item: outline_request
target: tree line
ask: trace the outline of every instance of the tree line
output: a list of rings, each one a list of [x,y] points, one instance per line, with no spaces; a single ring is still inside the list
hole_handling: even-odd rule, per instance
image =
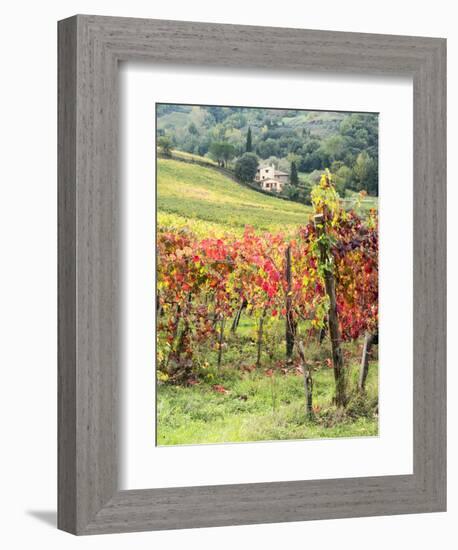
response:
[[[329,167],[335,175],[337,185],[341,194],[347,189],[358,191],[364,190],[371,195],[378,195],[378,116],[371,113],[338,113],[246,108],[184,106],[158,105],[158,139],[168,138],[171,147],[202,156],[208,156],[225,168],[246,153],[254,153],[260,162],[274,163],[277,168],[290,172],[293,164],[297,172],[305,176],[301,179],[310,187],[318,181],[325,168]],[[171,115],[179,116],[179,123],[174,118],[170,123],[166,122]],[[294,201],[298,195],[290,190]],[[307,176],[311,177],[315,181],[308,181]]]

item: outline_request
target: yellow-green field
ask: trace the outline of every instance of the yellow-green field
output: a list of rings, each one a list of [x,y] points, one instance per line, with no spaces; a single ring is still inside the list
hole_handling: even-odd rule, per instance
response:
[[[157,163],[157,198],[158,222],[160,226],[188,227],[198,234],[208,236],[211,231],[217,234],[230,232],[234,234],[242,233],[246,225],[251,225],[257,229],[274,232],[292,232],[299,226],[308,222],[311,212],[310,208],[304,205],[264,195],[241,185],[214,169],[175,160],[158,158]]]

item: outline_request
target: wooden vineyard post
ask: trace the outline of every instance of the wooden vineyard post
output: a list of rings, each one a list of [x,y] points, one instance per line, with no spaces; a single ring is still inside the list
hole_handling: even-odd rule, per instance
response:
[[[243,310],[247,305],[247,304],[246,300],[242,300],[240,305],[233,320],[231,327],[231,333],[235,333],[239,325],[241,316]]]
[[[184,347],[185,341],[189,331],[189,319],[188,315],[189,311],[189,307],[192,301],[192,294],[193,293],[189,292],[187,297],[186,304],[184,309],[184,313],[183,315],[181,309],[178,305],[177,310],[177,318],[176,333],[178,333],[178,324],[180,320],[181,315],[184,320],[180,335],[178,337],[178,342],[176,348],[176,355],[179,362]]]
[[[262,342],[263,336],[263,327],[266,314],[266,308],[264,308],[264,309],[259,320],[258,334],[257,349],[257,353],[256,368],[259,368],[261,364]]]
[[[293,317],[292,304],[292,298],[291,294],[292,288],[291,253],[291,247],[290,245],[286,248],[285,255],[285,268],[286,290],[286,300],[285,307],[286,311],[285,320],[285,329],[286,351],[286,360],[291,362],[293,352],[296,328]]]
[[[222,360],[223,341],[224,335],[225,320],[224,316],[221,316],[220,323],[220,328],[218,340],[218,359],[217,363],[218,369],[220,369]]]
[[[372,346],[376,339],[376,335],[368,332],[365,335],[365,336],[361,361],[359,381],[358,384],[358,388],[360,392],[364,392],[367,377],[369,368],[369,357]]]
[[[313,416],[313,382],[312,378],[311,371],[306,364],[305,353],[303,344],[300,340],[297,345],[299,355],[301,360],[303,372],[304,380],[304,385],[306,400],[306,415],[310,420]]]
[[[347,399],[346,396],[346,385],[345,372],[343,362],[343,356],[341,348],[341,340],[337,310],[335,284],[334,271],[329,267],[333,265],[332,259],[327,246],[322,237],[326,236],[325,220],[323,214],[319,214],[314,216],[315,225],[317,229],[319,240],[320,262],[324,269],[323,275],[325,283],[326,292],[329,298],[329,307],[328,316],[329,332],[331,341],[333,366],[336,390],[335,400],[337,407],[345,407]]]

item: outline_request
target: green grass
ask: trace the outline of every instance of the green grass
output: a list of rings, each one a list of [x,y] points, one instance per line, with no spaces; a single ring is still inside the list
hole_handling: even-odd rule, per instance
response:
[[[199,162],[207,164],[210,166],[218,166],[217,162],[210,158],[211,157],[206,157],[191,153],[185,151],[181,151],[177,149],[172,149],[172,157],[189,161]]]
[[[251,372],[243,374],[226,371],[218,375],[218,384],[221,376],[227,380],[222,385],[230,391],[226,394],[220,394],[213,389],[211,379],[190,387],[159,385],[157,402],[158,426],[157,445],[169,445],[301,439],[373,436],[378,435],[378,420],[376,412],[377,394],[377,362],[371,362],[367,386],[367,393],[364,398],[354,395],[344,415],[331,405],[333,389],[333,371],[325,367],[314,373],[314,405],[316,409],[313,420],[306,417],[302,374],[275,374],[271,378],[263,372]],[[353,387],[356,381],[357,369],[353,365],[349,385]]]
[[[194,370],[198,384],[187,386],[157,383],[157,445],[167,445],[297,439],[373,436],[378,434],[378,419],[376,413],[378,398],[378,362],[376,357],[371,361],[365,396],[361,397],[355,390],[357,386],[362,341],[343,343],[344,362],[348,371],[348,390],[352,397],[344,415],[333,406],[334,386],[333,370],[327,366],[327,360],[330,356],[330,343],[327,337],[321,346],[314,340],[306,344],[306,358],[313,362],[313,403],[316,412],[313,420],[306,418],[303,375],[292,368],[285,372],[275,367],[273,376],[267,376],[268,369],[279,365],[284,368],[285,341],[280,331],[284,325],[279,320],[271,324],[264,342],[260,368],[254,369],[257,354],[256,337],[256,324],[250,316],[243,314],[236,335],[232,334],[227,325],[221,368],[217,368],[217,350],[211,345],[199,345],[199,360],[194,363]],[[229,392],[223,395],[215,391],[214,385],[220,385]],[[272,357],[268,353],[268,347],[272,352]]]
[[[344,205],[351,206],[359,213],[362,214],[367,213],[371,209],[378,210],[378,197],[368,195],[363,199],[358,199],[359,193],[351,190],[347,190],[345,196]]]
[[[241,185],[214,169],[179,161],[159,158],[157,162],[157,192],[158,224],[164,226],[176,225],[180,227],[185,225],[200,233],[209,231],[239,233],[243,232],[245,225],[252,225],[256,230],[278,232],[292,232],[299,226],[308,222],[311,211],[308,206],[264,195]]]

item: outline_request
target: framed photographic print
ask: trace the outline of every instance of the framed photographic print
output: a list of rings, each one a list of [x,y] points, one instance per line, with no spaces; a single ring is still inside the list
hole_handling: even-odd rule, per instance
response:
[[[446,507],[445,420],[445,152],[445,39],[86,16],[76,16],[59,22],[59,527],[76,535],[440,511]]]

